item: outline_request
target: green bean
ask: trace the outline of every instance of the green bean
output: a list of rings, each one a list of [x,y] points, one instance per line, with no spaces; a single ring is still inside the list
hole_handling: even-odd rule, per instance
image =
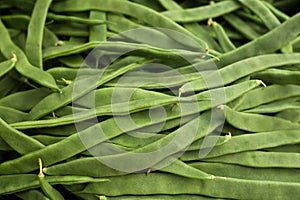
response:
[[[231,139],[231,135],[227,135],[225,136],[208,136],[204,138],[195,141],[188,147],[187,151],[192,151],[206,148],[215,147],[222,145],[226,143]],[[205,141],[203,140],[212,141],[212,143],[203,142]],[[216,143],[213,142],[216,141]]]
[[[300,145],[298,144],[287,144],[289,145],[285,145],[271,148],[264,149],[265,151],[278,152],[287,152],[300,153]]]
[[[107,36],[107,25],[105,24],[100,24],[102,25],[92,26],[90,28],[89,41],[105,41]],[[90,19],[97,20],[101,20],[105,21],[106,19],[107,14],[105,12],[97,11],[90,11]]]
[[[287,131],[277,131],[265,132],[253,134],[247,134],[231,137],[233,138],[220,146],[214,147],[204,159],[212,158],[229,154],[253,150],[279,146],[286,144],[300,143],[300,138],[298,138],[297,130],[291,130]],[[191,160],[195,160],[200,159],[199,155],[199,151],[194,151],[190,152],[186,152],[182,155],[181,159],[185,161]]]
[[[278,9],[270,3],[266,1],[263,1],[263,2],[268,9],[270,9],[279,20],[284,21],[288,20],[290,17],[283,12]]]
[[[15,64],[17,61],[16,55],[14,54],[13,53],[13,58],[10,59],[6,61],[0,63],[0,77],[4,76],[6,74],[12,69],[14,68]]]
[[[15,150],[22,155],[29,153],[42,148],[45,147],[44,145],[31,137],[15,129],[10,126],[4,121],[0,118],[1,127],[0,125],[1,130],[0,133],[3,140]]]
[[[93,0],[89,1],[82,5],[80,1],[74,0],[67,1],[54,3],[51,7],[55,12],[78,11],[92,10],[96,10],[112,12],[116,12],[131,16],[141,20],[155,27],[160,27],[169,29],[174,30],[192,37],[192,38],[198,42],[203,51],[206,46],[207,46],[205,42],[196,37],[188,31],[167,17],[164,16],[156,11],[141,5],[126,1],[116,0],[118,1],[103,1],[105,0],[97,1]],[[196,45],[190,44],[194,47]],[[177,38],[172,38],[175,39]]]
[[[13,0],[9,1],[5,1],[5,3],[9,4],[22,10],[26,12],[28,12],[32,11],[32,10],[34,6],[34,1],[32,0]]]
[[[173,63],[187,63],[186,59],[192,60],[198,57],[202,54],[198,52],[193,52],[186,50],[170,50],[152,47],[148,45],[140,44],[129,44],[125,42],[103,42],[93,41],[95,42],[90,42],[80,45],[65,45],[54,47],[50,47],[45,50],[43,56],[44,60],[47,60],[63,56],[71,55],[85,51],[90,50],[97,47],[100,52],[106,50],[124,54],[127,54],[137,56],[145,56],[149,58],[161,59],[162,60],[167,59],[171,59],[170,62]]]
[[[174,175],[157,173],[153,173],[147,176],[140,174],[133,174],[121,177],[111,177],[110,182],[100,183],[91,183],[81,192],[85,193],[100,194],[107,196],[134,195],[169,194],[167,195],[180,194],[198,194],[220,198],[241,199],[259,199],[263,196],[265,200],[283,199],[290,197],[292,198],[299,195],[299,183],[292,183],[269,181],[261,181],[237,179],[233,178],[210,180],[212,181],[203,180],[189,179]],[[130,185],[130,187],[121,187],[125,185]],[[252,191],[250,194],[248,190]]]
[[[73,16],[61,15],[56,14],[49,12],[48,11],[47,18],[48,18],[55,21],[70,22],[78,23],[82,24],[91,25],[97,25],[107,23],[105,22],[107,21],[103,20],[87,19]]]
[[[223,17],[226,21],[227,22],[243,35],[245,37],[249,40],[253,40],[259,37],[261,35],[254,30],[246,23],[234,14],[232,13],[231,13],[223,16]],[[242,25],[244,26],[241,26]]]
[[[296,14],[288,20],[283,23],[269,32],[242,46],[241,46],[234,50],[219,56],[219,62],[215,63],[220,68],[221,68],[231,63],[250,57],[268,53],[273,52],[280,49],[287,44],[296,38],[300,32],[300,28],[298,29],[294,27],[299,24],[300,18],[300,14]],[[197,66],[201,69],[201,65],[206,65],[215,64],[214,62],[210,60]],[[271,44],[270,41],[274,41]]]
[[[254,180],[268,181],[291,182],[299,182],[299,173],[297,169],[275,168],[259,168],[249,167],[237,165],[221,163],[205,162],[194,162],[192,163],[188,163],[192,166],[199,169],[218,176],[229,177],[241,179]]]
[[[227,106],[222,106],[221,109],[224,113],[227,122],[233,126],[242,130],[245,130],[251,132],[263,132],[279,130],[289,130],[296,129],[296,130],[300,128],[300,125],[295,123],[291,123],[290,121],[279,118],[273,116],[269,116],[258,114],[254,114],[239,112],[233,110]]]
[[[258,88],[245,94],[243,97],[243,100],[240,105],[238,105],[235,109],[238,111],[240,111],[256,107],[260,105],[287,98],[299,96],[300,87],[297,85],[271,85],[265,88]],[[258,94],[260,98],[256,98],[257,96]]]
[[[198,103],[200,110],[196,110],[194,109],[186,111],[185,115],[189,115],[197,113],[200,111],[204,111],[219,105],[225,102],[229,102],[233,100],[242,95],[248,91],[258,86],[260,82],[256,80],[252,80],[250,81],[246,81],[242,83],[231,86],[225,87],[225,91],[223,88],[219,89],[215,89],[198,94],[196,98],[200,100]],[[76,119],[72,116],[58,119],[44,120],[23,122],[12,124],[12,126],[18,129],[38,128],[45,127],[50,127],[69,124],[74,122],[74,120],[78,122],[81,120],[85,120],[95,116],[95,112],[91,111],[92,112],[87,112],[82,115],[76,115]],[[55,110],[54,106],[57,106],[57,100],[49,97],[49,103],[45,104],[48,105],[51,103],[51,111],[47,109],[47,113],[52,111]],[[225,95],[227,98],[223,100],[219,99],[216,99],[212,101],[203,101],[203,99],[207,99],[213,97],[218,97],[222,95]],[[167,119],[174,119],[180,117],[179,112],[171,112],[171,108],[169,111],[172,117]],[[107,113],[111,112],[111,106],[102,107]],[[100,106],[97,114],[96,115],[103,115],[103,111]],[[35,112],[41,112],[40,108]],[[45,107],[41,105],[42,109]],[[121,108],[125,110],[127,108]],[[194,98],[192,96],[192,101]],[[169,101],[168,103],[173,103]]]
[[[25,113],[15,109],[8,107],[0,106],[0,118],[1,118],[5,121],[10,124],[11,123],[15,123],[28,120],[28,113]]]
[[[187,9],[182,11],[178,10],[172,11],[167,11],[163,12],[164,16],[168,17],[177,22],[193,22],[205,20],[205,19],[217,17],[236,10],[240,8],[240,4],[236,2],[232,1],[225,1],[221,2],[210,5],[195,8]]]
[[[222,85],[226,85],[236,80],[256,72],[272,67],[278,67],[284,65],[292,64],[296,64],[300,62],[300,58],[298,53],[291,54],[274,54],[262,55],[249,58],[233,63],[217,71],[214,71],[206,76],[205,79],[201,78],[190,82],[186,84],[181,87],[184,91],[197,91],[205,89],[209,87],[217,87]],[[206,80],[219,80],[221,76],[222,81],[215,81],[208,85]],[[212,67],[208,65],[208,67]],[[195,66],[198,67],[200,66]]]
[[[245,110],[245,112],[250,113],[276,113],[284,110],[291,109],[300,109],[300,102],[296,102],[299,101],[299,98],[295,97],[297,98],[291,98],[280,100],[267,104],[262,105],[248,110]]]
[[[32,132],[36,134],[45,134],[55,136],[69,136],[75,133],[77,133],[77,128],[76,130],[75,124],[72,124],[68,125],[57,126],[46,128],[42,128],[32,129]],[[86,126],[88,127],[92,124],[88,125]]]
[[[84,60],[82,56],[77,54],[73,55],[72,55],[60,58],[59,61],[65,65],[69,67],[75,68],[79,68],[84,64]]]
[[[88,75],[93,75],[100,72],[98,69],[86,68],[84,68],[80,69],[76,68],[56,67],[48,70],[46,71],[49,73],[57,80],[61,80],[62,82],[62,78],[66,80],[73,81],[77,76]],[[79,72],[81,73],[78,73]]]
[[[47,25],[47,29],[48,28],[54,33],[59,36],[72,36],[87,37],[89,34],[88,26],[84,24],[80,24],[72,22],[67,23],[61,22],[57,22],[52,24]]]
[[[81,112],[86,112],[87,110],[88,109],[75,107],[70,106],[66,106],[64,107],[63,107],[55,111],[54,110],[54,115],[60,117],[66,116]]]
[[[13,150],[0,136],[0,151],[12,151]]]
[[[31,18],[27,15],[16,14],[14,15],[1,16],[1,20],[5,23],[7,27],[13,28],[24,31],[25,30],[27,30],[30,19]]]
[[[40,187],[39,186],[39,181],[36,174],[13,174],[9,175],[1,175],[0,178],[0,193],[1,195],[6,194],[10,194],[36,188]],[[106,179],[101,179],[93,178],[85,176],[48,176],[44,178],[51,184],[54,185],[61,184],[66,185],[84,183],[90,182],[109,181]]]
[[[299,153],[294,153],[272,152],[254,151],[250,151],[248,152],[244,152],[227,155],[222,156],[213,158],[205,158],[204,161],[214,162],[227,163],[253,167],[268,167],[268,168],[272,167],[289,168],[299,168],[300,164]]]
[[[22,50],[15,45],[11,40],[7,31],[7,30],[0,19],[0,34],[4,42],[1,43],[0,48],[3,53],[5,57],[9,59],[11,52],[15,52],[16,56],[18,60],[15,67],[18,72],[23,75],[46,87],[60,91],[60,90],[57,86],[52,76],[45,72],[39,69],[34,67],[30,64]]]
[[[40,142],[46,146],[60,141],[66,138],[66,137],[51,136],[45,135],[35,135],[31,137],[33,138]]]
[[[98,77],[91,78],[90,76],[84,79],[80,79],[76,81],[77,88],[80,85],[87,85],[85,89],[77,92],[77,94],[74,94],[74,82],[62,89],[62,93],[54,93],[46,97],[41,101],[31,110],[29,114],[29,118],[33,119],[37,119],[55,110],[64,106],[91,90],[120,75],[131,69],[133,69],[140,66],[142,64],[137,63],[133,63],[129,65],[119,69],[117,69],[112,73],[106,73],[102,74],[101,80],[98,80]]]
[[[127,195],[129,196],[122,195],[124,196],[108,197],[107,196],[107,200],[180,200],[184,199],[195,200],[210,200],[215,198],[213,198],[204,196],[196,195],[153,195],[141,196]],[[103,200],[105,200],[104,198]]]
[[[260,17],[260,18],[264,23],[266,27],[270,30],[271,30],[280,25],[280,22],[273,14],[268,8],[265,4],[260,1],[256,0],[248,1],[243,0],[239,0],[242,4],[248,8],[255,14]]]
[[[26,111],[31,109],[31,108],[45,97],[51,93],[51,92],[49,89],[45,88],[36,88],[38,89],[33,89],[19,92],[15,93],[12,94],[0,99],[0,106],[3,106],[13,108],[22,111]]]
[[[159,12],[163,11],[163,8],[162,7],[158,2],[154,1],[150,3],[149,1],[145,0],[133,0],[133,2],[143,5]]]
[[[52,200],[64,200],[64,197],[55,189],[49,183],[45,178],[45,175],[43,174],[42,165],[42,161],[39,157],[39,163],[40,171],[38,175],[39,182],[42,189],[46,196],[50,198]]]
[[[214,21],[212,25],[216,33],[216,35],[221,47],[224,51],[225,52],[231,51],[232,50],[236,48],[235,46],[230,40],[222,26],[219,23],[215,22]]]
[[[35,199],[44,200],[49,200],[44,194],[37,190],[28,190],[26,191],[17,193],[16,196],[17,196],[22,199],[25,200]]]
[[[57,36],[50,30],[46,27],[44,27],[44,31],[43,36],[42,46],[45,48],[53,46],[55,46],[55,45],[59,40]]]
[[[19,87],[21,83],[17,81],[12,77],[9,74],[7,75],[1,79],[0,80],[0,98],[2,98],[10,94],[15,88],[19,88]]]
[[[42,48],[43,35],[44,31],[44,27],[46,19],[47,12],[52,0],[37,0],[35,3],[30,20],[28,27],[26,45],[26,51],[25,51],[28,58],[28,60],[32,65],[41,68],[39,69],[43,69]]]
[[[290,109],[283,111],[277,114],[276,117],[277,117],[288,120],[295,123],[299,123],[300,121],[300,109]]]
[[[172,162],[172,157],[170,160],[171,163],[165,167],[158,169],[161,171],[170,173],[178,175],[184,177],[195,179],[204,180],[208,180],[215,179],[215,176],[213,175],[208,174],[205,172],[196,168],[192,167],[189,165],[177,159]],[[163,161],[163,162],[167,162],[166,161],[168,158]],[[155,169],[155,165],[153,168]]]
[[[278,84],[294,84],[299,85],[300,83],[300,72],[287,70],[281,69],[268,69],[263,71],[262,71],[252,75],[251,77],[263,80],[267,83]]]

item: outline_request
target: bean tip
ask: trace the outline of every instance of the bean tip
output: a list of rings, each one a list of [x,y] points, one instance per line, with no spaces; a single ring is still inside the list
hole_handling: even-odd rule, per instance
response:
[[[267,87],[265,83],[261,80],[256,80],[257,85],[264,85],[262,86]]]
[[[224,108],[224,105],[219,105],[217,108],[221,110],[225,109]]]

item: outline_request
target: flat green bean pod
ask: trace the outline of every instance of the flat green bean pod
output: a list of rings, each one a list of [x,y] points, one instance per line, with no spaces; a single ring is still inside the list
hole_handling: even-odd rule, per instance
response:
[[[223,163],[238,164],[238,165],[254,167],[265,167],[272,168],[270,167],[291,168],[299,168],[300,166],[300,161],[299,157],[300,157],[299,153],[295,153],[275,152],[253,151],[247,151],[249,152],[244,152],[226,155],[218,157],[204,159],[204,161]]]
[[[3,24],[1,20],[0,21],[0,35],[5,42],[1,42],[0,48],[3,53],[5,57],[9,59],[11,55],[11,52],[15,52],[16,56],[18,60],[16,64],[15,68],[18,72],[26,77],[27,77],[44,86],[55,90],[60,91],[60,90],[56,84],[55,81],[51,75],[31,65],[27,59],[23,51],[12,42],[10,38],[9,34],[7,30]]]
[[[55,21],[72,22],[84,24],[89,25],[97,25],[106,23],[107,22],[103,20],[87,19],[82,18],[73,16],[61,15],[56,14],[48,12],[47,17],[48,18]]]
[[[300,139],[298,135],[297,130],[290,130],[286,131],[277,131],[265,132],[253,134],[246,134],[237,136],[233,136],[230,140],[220,146],[215,146],[209,153],[205,158],[211,158],[220,156],[230,154],[246,151],[249,151],[259,149],[269,148],[283,145],[288,144],[295,144],[300,143]],[[200,159],[198,150],[191,152],[186,152],[181,158],[186,161],[189,160],[193,160]]]
[[[282,119],[277,117],[264,115],[260,114],[256,114],[239,112],[233,110],[227,106],[220,106],[220,108],[224,113],[227,122],[233,126],[242,130],[248,131],[251,132],[263,132],[279,130],[299,130],[300,126],[299,124],[295,123],[291,123],[290,121]]]
[[[85,193],[100,194],[107,196],[134,195],[169,194],[167,195],[184,194],[196,194],[216,197],[218,198],[247,199],[260,200],[262,196],[267,200],[280,199],[285,199],[287,196],[292,198],[299,195],[299,183],[292,183],[272,181],[264,181],[248,180],[232,178],[227,177],[226,179],[219,178],[214,180],[203,180],[189,179],[174,175],[161,173],[151,173],[147,176],[140,174],[133,174],[120,177],[111,177],[110,182],[100,183],[91,183],[81,192]],[[127,184],[131,187],[121,187]]]
[[[229,13],[238,9],[241,7],[240,4],[234,1],[224,1],[222,2],[216,3],[211,5],[203,6],[184,10],[166,11],[162,13],[165,16],[170,18],[175,21],[180,22],[190,22],[201,21],[206,19],[220,16],[224,14]]]
[[[10,70],[14,68],[15,64],[17,61],[16,55],[14,54],[13,53],[13,58],[10,59],[6,61],[1,62],[0,65],[0,77],[1,77],[8,73]]]
[[[11,127],[4,121],[0,118],[0,135],[3,140],[16,151],[22,155],[44,148],[45,146],[41,143],[35,139]]]

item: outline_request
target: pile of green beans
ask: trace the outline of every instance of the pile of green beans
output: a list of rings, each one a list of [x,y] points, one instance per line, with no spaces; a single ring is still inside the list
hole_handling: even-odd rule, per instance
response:
[[[298,199],[300,195],[300,14],[298,0],[86,0],[0,0],[0,199],[51,200],[69,199],[104,200],[162,200],[243,199],[266,200]],[[117,162],[117,166],[108,164]]]

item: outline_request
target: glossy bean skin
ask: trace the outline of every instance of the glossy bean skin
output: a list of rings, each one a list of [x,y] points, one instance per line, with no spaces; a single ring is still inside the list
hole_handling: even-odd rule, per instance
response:
[[[41,68],[39,69],[43,69],[42,48],[43,35],[47,12],[52,0],[37,0],[34,6],[28,27],[27,37],[26,42],[26,54],[28,58],[28,60],[32,65]]]
[[[275,117],[271,116],[268,116],[260,114],[245,113],[239,112],[233,110],[227,106],[226,107],[225,105],[223,111],[227,122],[235,127],[239,128],[239,129],[251,132],[265,132],[274,130],[296,130],[300,128],[300,125],[295,123],[291,123],[290,121]]]
[[[87,193],[98,194],[100,193],[107,196],[116,196],[128,194],[135,195],[165,194],[196,194],[209,196],[213,196],[219,198],[256,199],[260,200],[263,195],[265,200],[283,199],[290,196],[292,198],[299,195],[299,183],[287,183],[271,181],[263,181],[247,180],[231,178],[222,179],[222,178],[209,181],[203,180],[205,181],[189,179],[174,175],[164,174],[150,173],[150,175],[146,176],[142,174],[133,174],[122,177],[114,177],[110,178],[110,182],[97,184],[90,184],[81,192]],[[125,183],[129,184],[131,187],[121,188]],[[249,193],[249,189],[254,192]],[[185,188],[181,186],[185,184]]]
[[[60,91],[55,82],[55,81],[51,75],[39,69],[32,66],[27,59],[23,51],[12,42],[6,28],[5,27],[2,22],[1,20],[0,22],[0,34],[3,39],[5,42],[1,43],[0,47],[1,51],[5,54],[5,57],[9,58],[11,53],[11,52],[15,52],[16,56],[18,60],[15,67],[18,72],[26,77],[27,77],[44,86],[55,90]]]
[[[181,11],[167,11],[162,13],[166,16],[169,17],[175,21],[180,22],[190,22],[201,21],[210,18],[217,17],[224,14],[231,12],[239,8],[240,8],[240,4],[236,2],[230,1],[226,1],[222,2],[206,6],[204,6],[196,8],[188,9]]]

